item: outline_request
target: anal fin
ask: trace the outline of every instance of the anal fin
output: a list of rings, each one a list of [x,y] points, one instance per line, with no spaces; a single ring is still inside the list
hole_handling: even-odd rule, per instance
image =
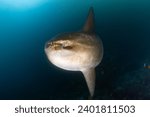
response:
[[[84,76],[89,90],[91,98],[94,94],[95,86],[95,68],[88,68],[90,69],[86,69],[82,70],[82,72]]]

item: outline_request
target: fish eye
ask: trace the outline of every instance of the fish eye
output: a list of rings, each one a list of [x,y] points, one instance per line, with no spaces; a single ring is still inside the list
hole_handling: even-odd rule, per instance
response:
[[[63,49],[67,49],[68,50],[72,49],[72,46],[63,46]]]
[[[70,41],[66,41],[62,44],[62,48],[65,49],[69,50],[73,48],[73,46],[68,42]]]

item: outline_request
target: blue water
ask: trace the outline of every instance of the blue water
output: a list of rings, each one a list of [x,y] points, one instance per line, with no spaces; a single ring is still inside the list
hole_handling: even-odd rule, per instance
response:
[[[87,99],[88,95],[88,89],[81,73],[62,70],[49,63],[44,52],[44,46],[45,42],[57,34],[63,32],[72,32],[81,30],[87,16],[89,8],[93,6],[95,13],[96,32],[98,33],[102,40],[104,45],[104,57],[102,62],[96,69],[96,73],[97,77],[96,82],[96,87],[94,99],[150,99],[150,70],[144,69],[143,64],[145,63],[150,64],[150,11],[150,2],[147,0],[93,0],[51,0],[43,3],[39,0],[38,4],[17,3],[17,0],[13,3],[7,4],[7,1],[10,2],[9,0],[2,0],[0,3],[0,99]]]

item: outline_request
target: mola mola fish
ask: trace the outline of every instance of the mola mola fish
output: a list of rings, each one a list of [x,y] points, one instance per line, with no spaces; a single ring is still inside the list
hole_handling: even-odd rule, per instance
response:
[[[95,67],[101,62],[103,55],[103,45],[101,40],[98,35],[94,32],[94,12],[92,7],[91,7],[86,21],[84,26],[82,30],[77,32],[67,33],[60,34],[48,41],[45,45],[45,52],[49,61],[56,66],[65,70],[76,71],[81,71],[83,74],[87,84],[89,90],[90,96],[91,97],[93,97],[95,88]]]

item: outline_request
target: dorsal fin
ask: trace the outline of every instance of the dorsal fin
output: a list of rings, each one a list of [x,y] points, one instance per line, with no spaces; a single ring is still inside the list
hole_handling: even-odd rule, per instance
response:
[[[94,28],[94,11],[92,6],[89,11],[89,12],[86,23],[85,24],[83,30],[83,32],[93,32]]]

